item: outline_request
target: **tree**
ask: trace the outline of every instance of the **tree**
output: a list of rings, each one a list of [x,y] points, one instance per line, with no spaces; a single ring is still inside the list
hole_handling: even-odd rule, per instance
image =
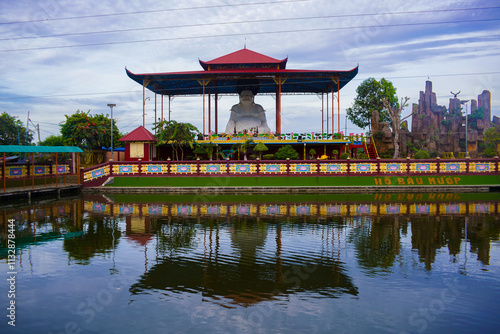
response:
[[[282,147],[277,151],[275,155],[275,159],[280,160],[285,160],[288,158],[291,160],[295,160],[299,158],[299,154],[298,153],[292,146],[288,145],[287,145],[283,147]]]
[[[0,145],[31,145],[32,140],[33,136],[23,124],[20,120],[17,120],[15,116],[11,116],[5,112],[0,113]]]
[[[401,118],[401,113],[403,109],[407,104],[409,97],[404,97],[406,98],[401,98],[401,104],[398,106],[394,106],[384,97],[382,101],[385,108],[392,122],[392,126],[394,135],[393,137],[394,143],[394,150],[395,148],[393,159],[397,159],[399,156],[399,135],[401,131],[401,122],[413,114],[411,114],[402,119]]]
[[[111,137],[110,132],[111,120],[108,115],[99,114],[93,115],[90,114],[90,110],[87,112],[77,110],[77,112],[70,116],[65,115],[66,120],[61,126],[61,134],[66,144],[73,146],[77,146],[83,149],[91,150],[95,150],[111,146]],[[119,143],[120,134],[115,122],[113,124],[113,144]]]
[[[197,128],[193,125],[189,123],[183,123],[177,122],[173,120],[169,121],[163,120],[154,124],[154,129],[156,129],[156,137],[158,145],[165,144],[171,144],[174,150],[176,160],[179,160],[178,150],[182,151],[181,152],[181,160],[183,160],[183,151],[182,146],[188,145],[192,148],[195,141],[196,136],[199,132]]]
[[[500,143],[500,126],[496,124],[496,126],[488,128],[484,133],[484,141],[487,145],[487,148],[483,151],[483,156],[488,157],[493,157],[498,155],[498,153],[496,149],[497,147]]]
[[[253,151],[259,152],[259,159],[262,159],[262,152],[268,151],[269,150],[268,148],[264,143],[260,142],[253,148],[255,150]]]
[[[359,85],[356,90],[357,94],[352,107],[346,110],[349,120],[354,124],[361,128],[365,128],[371,124],[372,111],[380,111],[380,121],[390,121],[390,117],[383,111],[384,107],[382,100],[385,98],[392,107],[398,107],[398,99],[396,95],[396,90],[391,82],[383,78],[379,81],[373,78],[368,78]]]
[[[65,146],[65,142],[64,138],[60,135],[58,136],[54,135],[50,135],[44,140],[40,142],[40,146]]]

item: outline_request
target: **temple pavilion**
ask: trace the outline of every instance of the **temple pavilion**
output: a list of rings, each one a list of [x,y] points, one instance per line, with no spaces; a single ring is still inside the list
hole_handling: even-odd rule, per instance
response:
[[[150,89],[155,95],[155,120],[159,119],[164,120],[164,103],[168,101],[166,113],[169,121],[171,102],[174,97],[195,95],[201,97],[199,114],[192,117],[202,117],[202,128],[197,139],[198,144],[214,144],[221,147],[217,151],[228,151],[251,138],[256,142],[260,141],[270,148],[268,153],[272,153],[285,144],[292,145],[304,160],[309,158],[310,149],[314,148],[318,157],[325,156],[332,157],[332,150],[343,152],[356,147],[366,147],[362,138],[355,138],[344,135],[340,130],[340,90],[358,74],[358,66],[346,71],[330,70],[303,70],[286,68],[288,58],[276,59],[245,48],[212,60],[206,61],[198,60],[203,70],[195,71],[135,74],[126,68],[127,75],[143,87],[143,128],[145,124],[145,91]],[[275,99],[275,124],[269,124],[272,134],[261,134],[244,131],[240,133],[222,133],[218,127],[219,119],[218,101],[220,96],[227,95],[237,96],[238,85],[246,81],[258,86],[258,95],[273,95]],[[281,133],[281,123],[282,95],[312,94],[321,96],[321,107],[323,118],[328,119],[325,131],[323,121],[317,133]],[[170,147],[157,147],[158,151],[148,156],[163,160],[172,155]],[[161,108],[157,108],[159,102]]]

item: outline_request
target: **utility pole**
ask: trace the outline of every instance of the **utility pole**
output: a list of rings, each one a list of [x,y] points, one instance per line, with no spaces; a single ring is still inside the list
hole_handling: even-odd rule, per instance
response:
[[[111,156],[110,161],[113,161],[113,107],[117,106],[115,105],[117,104],[107,104],[107,106],[111,108]]]

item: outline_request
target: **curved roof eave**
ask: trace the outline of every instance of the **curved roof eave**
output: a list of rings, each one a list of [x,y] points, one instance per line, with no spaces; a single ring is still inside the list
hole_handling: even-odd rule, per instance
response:
[[[156,73],[135,74],[126,69],[127,76],[141,85],[145,82],[148,89],[158,94],[165,95],[198,95],[203,94],[202,80],[209,80],[205,88],[205,94],[208,90],[222,94],[236,94],[236,79],[248,77],[257,78],[260,82],[260,93],[275,93],[276,89],[275,79],[279,77],[285,79],[281,89],[282,94],[307,93],[311,94],[337,91],[341,89],[357,75],[359,66],[347,71],[321,70],[268,69],[243,69],[212,71],[199,71]],[[338,77],[339,85],[335,82]]]

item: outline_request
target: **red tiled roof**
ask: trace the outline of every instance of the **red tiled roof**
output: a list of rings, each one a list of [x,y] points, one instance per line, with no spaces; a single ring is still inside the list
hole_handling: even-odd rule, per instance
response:
[[[145,128],[143,126],[139,126],[139,127],[132,131],[126,135],[119,139],[119,141],[128,142],[151,142],[151,141],[155,142],[156,140],[153,134]]]
[[[287,58],[280,60],[270,57],[254,51],[245,48],[240,50],[236,51],[209,61],[200,61],[200,63],[206,71],[210,65],[225,65],[236,64],[240,65],[247,64],[274,64],[282,69],[286,67]]]

